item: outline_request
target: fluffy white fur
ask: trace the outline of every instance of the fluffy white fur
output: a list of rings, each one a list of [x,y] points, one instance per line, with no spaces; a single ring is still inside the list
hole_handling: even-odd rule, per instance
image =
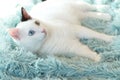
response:
[[[18,40],[13,37],[15,41],[34,53],[36,53],[40,55],[47,54],[45,55],[51,54],[49,55],[56,54],[60,54],[64,55],[65,54],[70,55],[70,53],[80,56],[89,58],[95,61],[99,61],[100,59],[100,55],[95,52],[91,50],[85,45],[82,44],[79,40],[79,39],[84,38],[97,38],[108,42],[112,41],[113,37],[105,34],[96,32],[81,25],[80,22],[82,20],[87,17],[92,17],[102,19],[107,21],[111,20],[111,16],[110,15],[105,13],[95,12],[96,8],[96,6],[95,5],[91,5],[87,3],[79,1],[79,0],[74,1],[72,0],[49,0],[38,4],[32,8],[31,12],[29,13],[32,18],[32,19],[19,23],[16,28],[18,29],[17,36],[19,36],[20,39]],[[28,36],[28,33],[31,29],[35,31],[35,34],[32,36]],[[40,25],[35,24],[36,19],[37,21],[39,20]],[[17,34],[11,31],[10,31],[10,34]],[[45,30],[45,32],[42,31]]]

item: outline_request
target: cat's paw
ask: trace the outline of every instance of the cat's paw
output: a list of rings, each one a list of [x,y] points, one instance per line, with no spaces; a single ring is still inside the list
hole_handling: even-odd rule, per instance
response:
[[[99,62],[101,59],[101,57],[98,53],[94,59],[95,62]]]

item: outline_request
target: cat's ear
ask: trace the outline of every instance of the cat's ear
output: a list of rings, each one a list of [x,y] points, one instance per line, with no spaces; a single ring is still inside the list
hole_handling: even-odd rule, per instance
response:
[[[42,2],[45,1],[47,0],[42,0]]]
[[[32,18],[22,6],[21,11],[22,16],[21,21],[26,21],[30,19],[32,19]]]
[[[20,40],[19,34],[19,30],[16,28],[12,28],[8,30],[9,33],[11,37],[17,40]]]

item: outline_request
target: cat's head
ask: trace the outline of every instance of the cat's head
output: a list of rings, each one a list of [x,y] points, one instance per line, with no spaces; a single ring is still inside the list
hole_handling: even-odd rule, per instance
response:
[[[40,48],[40,46],[44,41],[47,35],[47,32],[45,26],[42,22],[32,18],[26,11],[24,8],[21,8],[22,16],[21,22],[15,27],[17,28],[13,28],[9,29],[9,33],[11,37],[12,37],[14,41],[23,46],[29,50],[34,51],[33,49],[37,48],[39,46]]]

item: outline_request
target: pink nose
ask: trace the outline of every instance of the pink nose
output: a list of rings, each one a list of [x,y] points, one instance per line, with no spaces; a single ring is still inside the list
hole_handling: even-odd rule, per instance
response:
[[[14,39],[19,40],[20,40],[19,33],[18,29],[16,28],[11,28],[10,30],[9,28],[9,33]]]
[[[46,30],[43,28],[41,31],[41,33],[47,34]]]

